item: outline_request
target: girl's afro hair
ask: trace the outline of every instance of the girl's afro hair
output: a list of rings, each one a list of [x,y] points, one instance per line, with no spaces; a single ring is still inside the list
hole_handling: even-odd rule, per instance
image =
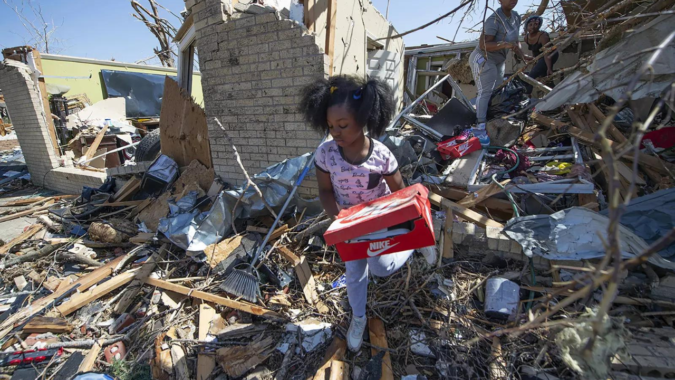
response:
[[[376,137],[381,135],[388,125],[395,111],[395,104],[391,87],[385,82],[379,79],[364,79],[353,76],[334,76],[327,79],[318,80],[306,86],[303,90],[299,108],[306,120],[317,131],[324,133],[328,132],[327,113],[328,108],[334,105],[345,104],[352,113],[357,123],[361,126],[366,127],[371,136]]]

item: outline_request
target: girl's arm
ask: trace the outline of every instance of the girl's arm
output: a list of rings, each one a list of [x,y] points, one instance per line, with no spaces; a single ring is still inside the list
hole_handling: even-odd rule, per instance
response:
[[[391,191],[391,192],[395,192],[404,188],[405,187],[403,181],[400,171],[397,170],[394,174],[388,176],[384,176],[386,182]]]
[[[546,54],[545,53],[544,58],[547,68],[547,76],[549,76],[553,74],[552,67],[552,61],[550,55],[552,54]],[[545,46],[550,42],[550,38],[548,34],[544,32],[542,38],[541,37],[542,43],[542,45]]]
[[[316,173],[319,189],[319,197],[322,205],[327,214],[330,218],[334,220],[339,212],[339,210],[336,202],[332,184],[330,174],[322,171],[316,168]]]

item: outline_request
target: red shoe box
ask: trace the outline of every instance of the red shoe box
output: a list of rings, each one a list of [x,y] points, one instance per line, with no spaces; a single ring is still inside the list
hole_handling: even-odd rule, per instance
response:
[[[416,184],[381,198],[342,210],[323,236],[327,244],[335,246],[342,260],[347,261],[357,260],[435,245],[435,239],[428,195],[428,191],[422,184]],[[407,222],[411,228],[409,232],[387,237],[371,239],[367,237],[358,240],[368,234],[402,224]]]
[[[480,139],[473,137],[465,141],[459,140],[461,137],[455,137],[437,144],[437,148],[443,159],[447,160],[453,158],[459,158],[473,152],[481,149]]]

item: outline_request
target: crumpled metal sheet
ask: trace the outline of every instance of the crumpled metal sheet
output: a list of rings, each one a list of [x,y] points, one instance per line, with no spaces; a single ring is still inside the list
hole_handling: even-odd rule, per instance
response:
[[[573,73],[560,83],[536,105],[537,111],[549,111],[557,108],[565,104],[594,102],[603,93],[615,99],[624,94],[626,87],[640,68],[652,55],[654,51],[648,48],[659,46],[672,31],[675,24],[675,15],[662,15],[638,29],[634,32],[614,45],[596,54],[593,61],[588,67],[588,71],[594,74],[588,75],[579,71]],[[633,100],[649,97],[659,97],[662,91],[671,85],[675,79],[675,44],[671,43],[664,49],[652,66],[653,72],[645,74],[631,94]],[[642,51],[641,54],[630,55]]]
[[[648,195],[633,199],[628,205],[620,221],[622,225],[633,230],[635,234],[642,238],[650,245],[666,234],[670,232],[675,224],[675,188],[658,191]],[[659,253],[662,257],[670,259],[675,255],[675,242]],[[608,209],[599,212],[603,215],[608,215]]]
[[[605,216],[588,209],[580,207],[575,207],[547,215],[534,215],[510,219],[503,230],[510,238],[520,243],[525,254],[530,257],[534,255],[540,256],[550,260],[581,260],[604,257],[605,251],[601,238],[606,239],[609,219]],[[625,226],[620,226],[620,237],[621,253],[624,258],[633,258],[648,248],[648,244],[640,237]],[[653,264],[663,268],[675,270],[675,264],[659,256],[651,256],[648,261]]]
[[[176,245],[190,252],[201,252],[209,245],[219,242],[231,230],[231,211],[221,193],[208,212],[201,213],[195,208],[198,192],[192,191],[177,202],[169,200],[170,216],[160,219],[158,229],[163,234]]]
[[[308,153],[301,156],[285,160],[267,168],[262,172],[253,176],[252,179],[260,189],[268,203],[277,213],[283,205],[290,191],[303,169],[308,159],[310,159],[311,153]],[[263,216],[269,213],[262,200],[253,187],[251,185],[244,193],[244,195],[238,205],[235,214],[236,218],[247,218]],[[317,210],[319,202],[317,198],[311,200],[303,199],[296,193],[293,200],[289,205],[289,207],[300,204]],[[245,188],[245,186],[225,191],[229,203],[234,207]],[[314,171],[310,170],[306,178],[310,178]]]

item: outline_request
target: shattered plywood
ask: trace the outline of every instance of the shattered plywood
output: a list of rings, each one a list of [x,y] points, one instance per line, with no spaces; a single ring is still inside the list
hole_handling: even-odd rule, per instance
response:
[[[167,216],[169,212],[168,202],[172,195],[168,192],[167,191],[150,203],[151,204],[141,211],[138,216],[138,220],[144,223],[147,228],[153,231],[157,230],[159,224],[159,220]]]
[[[174,159],[180,168],[188,166],[193,160],[197,160],[208,168],[212,168],[211,155],[205,111],[180,89],[177,82],[167,76],[165,81],[160,118],[160,138],[162,153]]]
[[[233,237],[225,239],[218,243],[207,246],[204,251],[207,257],[207,261],[212,268],[216,268],[217,264],[228,258],[233,251],[240,246],[243,235],[238,235]]]
[[[222,367],[224,372],[229,376],[235,378],[242,376],[251,369],[262,363],[270,357],[274,349],[275,341],[273,337],[269,336],[264,339],[254,342],[244,346],[239,346],[219,348],[216,352],[217,360]]]
[[[182,173],[175,183],[174,188],[174,194],[178,195],[186,193],[186,188],[192,183],[197,183],[204,193],[208,192],[215,178],[215,173],[213,168],[208,168],[203,165],[197,160],[193,160],[188,167],[183,170]]]

